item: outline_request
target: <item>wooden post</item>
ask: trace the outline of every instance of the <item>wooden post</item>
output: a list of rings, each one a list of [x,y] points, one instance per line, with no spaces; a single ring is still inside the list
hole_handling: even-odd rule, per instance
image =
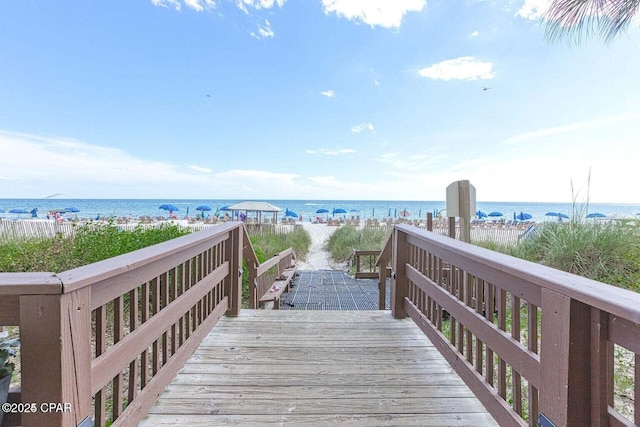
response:
[[[92,415],[91,402],[91,311],[89,286],[64,295],[26,295],[20,297],[20,324],[22,368],[21,389],[21,399],[23,403],[36,403],[36,412],[22,413],[22,426],[76,426],[85,418]],[[48,404],[61,404],[53,408]]]
[[[395,227],[393,231],[394,235],[392,250],[392,269],[391,292],[391,309],[393,317],[397,319],[407,317],[404,307],[404,298],[408,296],[408,279],[406,275],[405,267],[409,257],[408,245],[406,235]]]
[[[590,346],[591,326],[590,307],[571,298],[548,289],[542,289],[542,335],[540,365],[541,375],[540,404],[540,413],[557,426],[574,425],[591,425],[591,350]]]
[[[226,246],[227,253],[226,258],[229,262],[229,275],[225,280],[225,293],[229,298],[229,306],[226,315],[234,317],[238,316],[240,311],[242,294],[242,279],[241,275],[242,263],[242,253],[243,251],[241,225],[230,230],[230,236]]]
[[[458,200],[459,214],[460,240],[469,243],[470,241],[470,219],[471,215],[470,210],[470,195],[469,180],[462,180],[458,182]]]
[[[249,281],[249,308],[254,309],[259,308],[259,298],[257,288],[257,266],[251,260],[247,260],[248,269],[249,269],[248,275]]]
[[[427,213],[426,222],[426,229],[429,231],[433,231],[433,214],[430,212]]]
[[[456,235],[456,218],[454,217],[449,217],[448,220],[448,237],[455,239]]]

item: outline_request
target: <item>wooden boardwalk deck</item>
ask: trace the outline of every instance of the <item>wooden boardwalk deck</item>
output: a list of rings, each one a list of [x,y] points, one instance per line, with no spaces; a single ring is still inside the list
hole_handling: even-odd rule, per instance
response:
[[[389,311],[346,311],[242,310],[239,318],[223,318],[201,344],[189,361],[163,393],[140,426],[314,425],[379,426],[433,425],[480,426],[497,424],[449,365],[411,320],[394,320]]]

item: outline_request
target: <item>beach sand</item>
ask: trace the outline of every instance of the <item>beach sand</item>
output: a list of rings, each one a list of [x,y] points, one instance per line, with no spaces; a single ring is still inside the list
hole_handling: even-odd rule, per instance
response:
[[[305,261],[301,260],[297,261],[298,270],[346,270],[345,263],[335,263],[331,261],[328,252],[324,250],[324,246],[330,235],[337,230],[338,227],[328,226],[325,224],[315,224],[303,221],[302,225],[311,237],[311,243],[309,252]]]

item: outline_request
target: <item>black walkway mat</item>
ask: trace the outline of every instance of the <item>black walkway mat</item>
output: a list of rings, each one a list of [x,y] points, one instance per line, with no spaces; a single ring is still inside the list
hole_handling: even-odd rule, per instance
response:
[[[298,272],[289,292],[282,295],[280,303],[280,309],[287,310],[378,310],[378,279],[355,279],[343,271],[329,270],[305,271]],[[387,279],[386,294],[386,309],[390,309],[390,283]]]

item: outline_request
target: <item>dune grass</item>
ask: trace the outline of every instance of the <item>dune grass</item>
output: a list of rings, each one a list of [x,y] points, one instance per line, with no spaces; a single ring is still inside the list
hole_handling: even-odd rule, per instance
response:
[[[574,218],[564,223],[553,222],[545,223],[538,226],[534,234],[517,245],[505,248],[498,247],[497,249],[515,256],[588,278],[635,291],[640,293],[640,228],[629,224],[613,222],[605,223]]]
[[[383,247],[389,236],[389,232],[378,229],[361,229],[351,226],[342,226],[335,231],[329,238],[326,245],[326,249],[329,253],[332,259],[337,262],[343,262],[349,259],[353,249],[364,250],[382,250]]]

